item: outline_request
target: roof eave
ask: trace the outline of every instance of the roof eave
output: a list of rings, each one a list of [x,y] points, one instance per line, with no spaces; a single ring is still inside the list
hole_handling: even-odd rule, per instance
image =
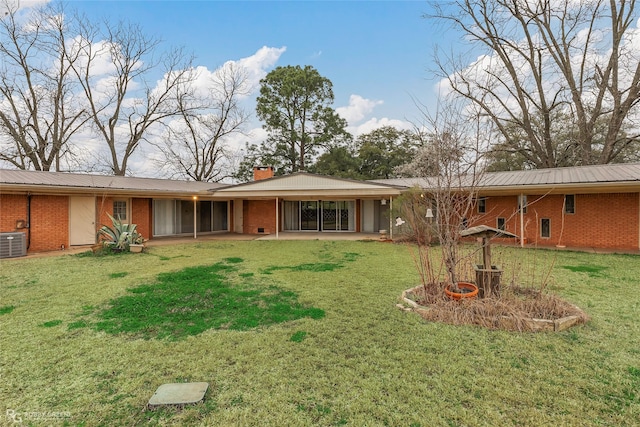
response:
[[[602,193],[619,193],[640,192],[640,181],[622,181],[618,182],[579,183],[555,184],[536,184],[503,186],[482,186],[478,187],[478,193],[489,195],[526,194],[562,194],[577,193],[581,194]]]
[[[147,198],[154,197],[168,197],[191,198],[194,196],[201,197],[210,197],[211,193],[207,190],[189,191],[137,189],[109,188],[101,187],[82,187],[56,186],[36,184],[2,184],[2,194],[26,194],[28,193],[36,195],[101,195],[110,196]]]
[[[302,190],[290,189],[280,189],[257,191],[235,191],[231,190],[223,191],[215,191],[212,198],[223,199],[227,199],[231,198],[240,199],[273,199],[277,197],[284,199],[287,198],[309,198],[330,197],[367,198],[397,196],[401,194],[401,189],[390,187],[386,188],[359,189],[355,190],[351,189]]]

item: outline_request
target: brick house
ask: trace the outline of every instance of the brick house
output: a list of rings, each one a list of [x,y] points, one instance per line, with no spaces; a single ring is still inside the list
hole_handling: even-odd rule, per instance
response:
[[[618,249],[636,251],[640,250],[640,164],[616,164],[521,171],[487,173],[479,177],[478,194],[475,210],[470,216],[470,226],[482,224],[505,230],[522,237],[521,243],[533,243],[543,246],[562,246],[580,248]],[[427,192],[431,184],[428,179],[395,179],[379,181],[407,187],[421,186]]]
[[[124,222],[137,223],[138,231],[146,238],[167,234],[194,233],[194,204],[198,214],[224,209],[209,200],[200,202],[197,196],[210,194],[208,190],[218,188],[219,184],[140,178],[32,171],[0,170],[0,232],[24,232],[29,252],[49,251],[72,246],[96,243],[96,233],[102,224],[112,224],[106,213],[121,218]],[[209,231],[226,228],[226,209],[225,214],[218,222],[199,223],[201,227]],[[154,221],[165,218],[169,214],[173,222],[154,229]]]
[[[246,234],[274,234],[293,232],[351,232],[374,233],[384,229],[393,233],[394,227],[389,217],[394,198],[416,185],[429,192],[429,179],[397,179],[366,181],[349,180],[300,172],[275,178],[271,167],[255,167],[253,182],[235,185],[170,180],[31,171],[0,170],[0,233],[24,232],[29,252],[37,252],[95,243],[97,229],[103,224],[110,224],[107,213],[138,225],[138,229],[146,238],[228,232]],[[622,164],[508,172],[487,173],[481,178],[478,201],[470,225],[483,224],[504,229],[522,237],[521,243],[535,243],[539,245],[617,249],[640,251],[640,164]]]

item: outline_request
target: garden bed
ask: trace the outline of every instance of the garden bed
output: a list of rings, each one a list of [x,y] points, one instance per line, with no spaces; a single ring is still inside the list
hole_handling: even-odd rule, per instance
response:
[[[453,301],[446,298],[440,287],[430,287],[426,292],[424,287],[420,285],[402,292],[400,308],[409,311],[414,311],[427,320],[460,325],[464,324],[477,325],[490,329],[537,332],[550,331],[562,331],[576,325],[586,323],[589,319],[588,315],[578,307],[553,295],[534,289],[511,286],[506,289],[499,298],[489,298],[460,301]]]

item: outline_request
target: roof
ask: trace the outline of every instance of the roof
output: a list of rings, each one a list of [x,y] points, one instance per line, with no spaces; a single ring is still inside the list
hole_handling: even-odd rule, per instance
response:
[[[407,178],[361,181],[313,174],[302,172],[236,185],[203,182],[56,172],[49,172],[0,169],[0,188],[4,193],[73,194],[108,194],[125,196],[164,197],[186,197],[199,196],[224,199],[237,198],[304,198],[308,197],[383,198],[398,195],[407,188],[418,186],[427,190],[436,186],[436,178]],[[522,171],[498,172],[485,173],[480,176],[479,191],[485,195],[554,193],[640,192],[640,163],[558,168]]]
[[[317,197],[322,196],[343,197],[377,197],[382,196],[387,197],[400,194],[402,188],[391,184],[340,178],[313,174],[305,172],[298,172],[288,175],[275,177],[214,190],[214,195],[220,197],[264,198],[283,197]]]
[[[552,191],[580,190],[584,192],[607,191],[640,191],[640,163],[632,163],[630,164],[613,164],[529,170],[523,171],[489,172],[480,175],[478,187],[483,193],[520,192],[532,194],[537,191]],[[418,186],[426,189],[435,187],[436,182],[435,178],[398,178],[400,179],[377,180],[371,182],[384,183],[408,187]]]
[[[198,195],[209,195],[209,190],[224,187],[224,184],[190,181],[101,175],[57,172],[30,171],[18,170],[2,170],[0,172],[0,188],[5,192],[32,192],[52,194],[71,193],[77,194],[84,193],[95,193],[106,192],[117,195],[147,195],[173,197],[180,197]]]
[[[469,228],[468,228],[460,232],[460,235],[464,237],[518,237],[518,236],[505,230],[499,229],[485,225],[481,225]]]

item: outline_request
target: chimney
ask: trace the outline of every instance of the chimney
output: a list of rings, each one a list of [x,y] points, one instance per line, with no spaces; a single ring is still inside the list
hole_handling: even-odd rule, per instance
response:
[[[254,181],[257,181],[265,179],[272,178],[274,175],[274,170],[273,166],[254,166],[253,171],[254,177]]]

